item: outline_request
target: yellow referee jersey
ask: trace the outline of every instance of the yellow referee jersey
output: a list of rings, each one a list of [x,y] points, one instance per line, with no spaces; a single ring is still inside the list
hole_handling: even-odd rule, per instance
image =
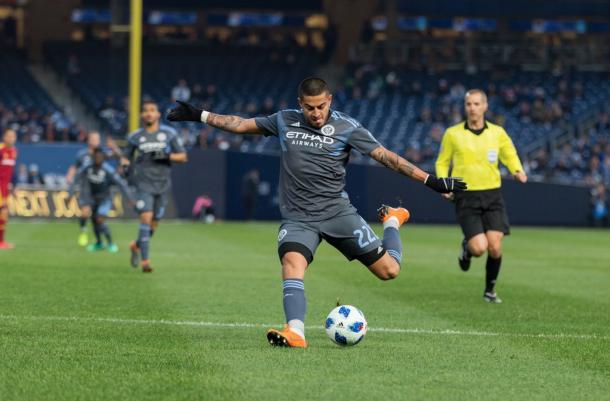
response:
[[[436,175],[440,177],[448,177],[451,162],[452,166],[451,177],[462,177],[468,186],[468,191],[495,189],[501,187],[501,178],[498,164],[498,160],[507,167],[511,174],[522,172],[523,168],[512,141],[506,132],[501,126],[485,121],[484,129],[478,134],[468,128],[467,121],[448,128],[444,133],[439,154],[436,163]]]

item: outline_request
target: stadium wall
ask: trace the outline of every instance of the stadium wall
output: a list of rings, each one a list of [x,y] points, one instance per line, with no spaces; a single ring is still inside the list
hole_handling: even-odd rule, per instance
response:
[[[279,159],[275,156],[216,151],[193,150],[190,154],[189,164],[174,167],[174,193],[179,217],[189,217],[196,195],[206,194],[213,199],[218,217],[230,220],[237,220],[245,218],[243,203],[242,185],[246,172],[257,169],[260,173],[259,195],[254,218],[262,220],[280,220],[278,207],[277,188],[279,173]],[[392,204],[402,203],[411,210],[413,223],[456,223],[453,204],[444,200],[437,194],[419,184],[383,167],[353,164],[348,167],[347,188],[352,203],[367,220],[374,221],[376,217],[376,209],[381,203]],[[581,226],[588,225],[589,202],[590,194],[587,188],[541,183],[530,183],[523,185],[511,180],[504,180],[503,190],[511,223],[522,225],[548,225]]]
[[[189,153],[189,163],[173,167],[173,194],[175,209],[171,206],[167,217],[191,218],[193,205],[197,196],[206,195],[212,199],[217,217],[230,220],[246,219],[242,186],[247,173],[255,169],[260,173],[259,191],[254,218],[261,220],[277,220],[281,218],[279,213],[277,191],[279,172],[279,160],[277,156],[195,149]],[[455,223],[453,204],[419,184],[383,167],[351,164],[348,168],[347,181],[347,190],[354,205],[367,220],[374,221],[376,217],[376,208],[383,203],[394,205],[401,203],[411,210],[413,223]],[[587,188],[533,182],[523,185],[511,180],[504,180],[503,190],[511,223],[523,225],[587,226],[590,209],[590,194]],[[19,145],[19,163],[31,164],[36,163],[42,172],[64,174],[82,145],[37,145]],[[125,213],[126,218],[132,213]]]

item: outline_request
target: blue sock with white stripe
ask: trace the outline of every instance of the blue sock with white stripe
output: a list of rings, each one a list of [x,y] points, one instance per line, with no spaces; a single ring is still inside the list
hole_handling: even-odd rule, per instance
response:
[[[306,312],[306,301],[304,289],[304,284],[302,279],[287,279],[283,281],[283,303],[286,321],[291,329],[299,334],[304,338],[304,320]]]
[[[384,229],[384,236],[382,241],[384,248],[392,258],[393,257],[400,265],[402,257],[402,243],[400,237],[398,227],[399,227],[397,217],[391,217],[383,223]]]
[[[140,249],[141,256],[142,260],[149,260],[149,248],[150,232],[151,226],[148,224],[140,224],[138,237],[137,244]]]

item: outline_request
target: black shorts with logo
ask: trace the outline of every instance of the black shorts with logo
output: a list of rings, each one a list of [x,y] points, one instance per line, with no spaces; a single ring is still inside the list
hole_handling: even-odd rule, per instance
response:
[[[498,189],[474,191],[455,192],[455,207],[458,220],[463,232],[465,239],[468,240],[478,234],[484,233],[491,230],[503,232],[506,236],[510,234],[509,222],[503,197],[499,188]]]

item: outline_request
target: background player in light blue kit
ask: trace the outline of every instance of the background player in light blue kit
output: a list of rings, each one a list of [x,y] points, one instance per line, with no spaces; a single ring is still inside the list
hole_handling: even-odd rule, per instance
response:
[[[129,135],[126,156],[122,159],[122,163],[129,166],[129,175],[130,183],[135,187],[136,210],[140,217],[140,224],[137,239],[130,244],[131,256],[131,265],[136,268],[141,261],[142,271],[146,273],[152,272],[149,256],[149,246],[150,238],[164,214],[168,199],[171,183],[171,164],[175,162],[182,163],[187,162],[187,155],[182,142],[177,133],[172,127],[160,124],[161,115],[156,102],[148,100],[143,102],[141,116],[143,127]]]

